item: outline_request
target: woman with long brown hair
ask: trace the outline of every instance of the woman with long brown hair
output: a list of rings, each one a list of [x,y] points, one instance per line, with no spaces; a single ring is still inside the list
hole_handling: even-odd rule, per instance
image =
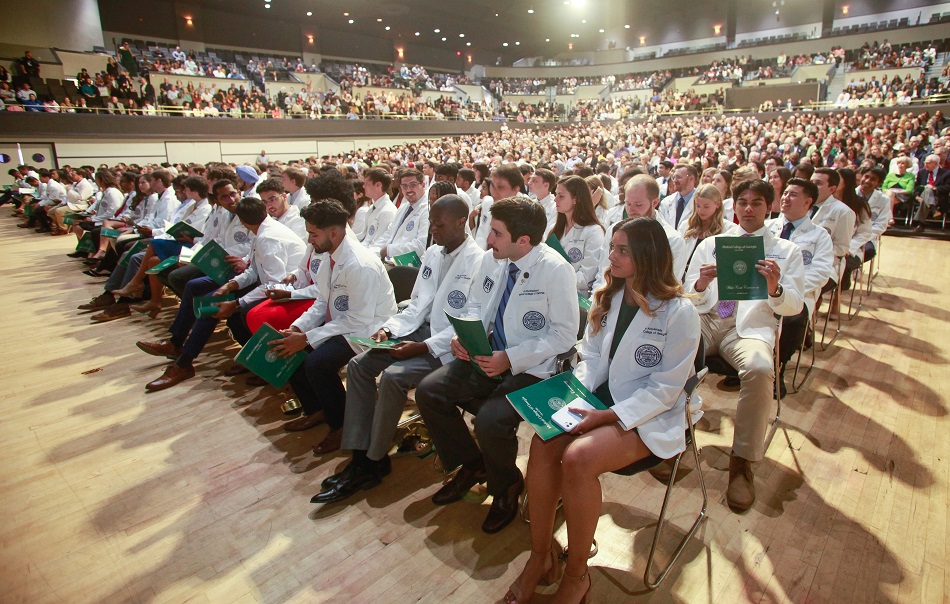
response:
[[[673,271],[673,257],[664,228],[653,218],[634,218],[614,226],[610,248],[610,263],[604,287],[596,291],[584,338],[579,347],[580,362],[573,374],[607,406],[607,410],[577,411],[583,418],[572,431],[545,441],[536,436],[532,441],[527,473],[530,518],[531,554],[521,574],[505,596],[507,604],[529,602],[538,583],[554,583],[560,574],[557,548],[552,537],[558,500],[563,500],[569,546],[564,576],[554,600],[560,603],[586,602],[591,583],[587,562],[601,510],[602,496],[599,475],[619,470],[652,454],[667,460],[685,449],[686,416],[683,386],[694,371],[694,361],[701,335],[698,315]]]
[[[725,220],[721,193],[715,185],[711,184],[700,185],[694,195],[694,211],[688,221],[681,222],[678,230],[684,238],[691,259],[697,245],[706,238],[720,234],[734,228],[734,224]]]
[[[557,218],[551,233],[560,243],[575,271],[577,291],[584,296],[588,296],[591,286],[595,279],[600,261],[600,254],[603,247],[605,230],[596,216],[589,187],[583,178],[576,176],[569,176],[561,179],[556,186],[554,199],[557,212]]]

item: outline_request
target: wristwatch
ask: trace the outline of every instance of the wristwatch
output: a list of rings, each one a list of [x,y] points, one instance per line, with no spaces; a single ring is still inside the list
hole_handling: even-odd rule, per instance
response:
[[[382,330],[389,340],[390,339],[394,336],[393,335],[391,331],[388,327],[384,327],[381,329]]]
[[[775,298],[780,297],[783,293],[783,288],[781,284],[777,285],[777,290],[775,294],[769,294],[769,296]]]

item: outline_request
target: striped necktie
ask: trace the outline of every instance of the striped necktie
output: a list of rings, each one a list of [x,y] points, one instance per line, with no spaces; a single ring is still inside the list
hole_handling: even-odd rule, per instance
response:
[[[505,290],[502,296],[495,316],[494,327],[491,339],[491,348],[495,351],[502,351],[506,349],[507,343],[504,326],[504,313],[515,284],[520,269],[513,263],[508,266],[508,278]]]

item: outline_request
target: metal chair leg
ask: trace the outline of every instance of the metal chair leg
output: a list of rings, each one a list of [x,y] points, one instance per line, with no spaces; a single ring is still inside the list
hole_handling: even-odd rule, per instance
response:
[[[837,283],[837,287],[834,291],[829,302],[829,307],[825,317],[821,337],[821,344],[820,351],[826,351],[830,346],[839,336],[841,332],[841,311],[840,306],[841,302],[843,275],[843,263],[842,268],[838,273],[839,278]],[[831,321],[835,321],[835,328],[832,337],[828,341],[827,336],[828,325]],[[838,311],[836,319],[830,318],[836,296],[838,301]],[[819,306],[821,301],[819,297]]]
[[[772,420],[770,429],[766,437],[764,449],[766,453],[780,424],[782,406],[781,404],[782,398],[780,386],[781,382],[780,375],[781,368],[780,351],[780,342],[782,327],[782,320],[779,316],[775,343],[773,347],[773,364],[774,368],[773,391],[776,402],[776,414]]]
[[[791,386],[794,393],[798,393],[810,374],[814,367],[816,355],[815,350],[816,346],[814,341],[810,348],[811,358],[810,363],[804,373],[800,382],[798,381],[798,377],[801,366],[802,357],[805,352],[805,344],[810,329],[814,335],[814,329],[817,317],[817,312],[813,312],[809,318],[809,322],[803,334],[802,340],[797,355],[794,373],[793,373]]]
[[[850,293],[848,311],[848,321],[853,320],[860,311],[863,305],[864,294],[862,288],[864,277],[863,272],[863,264],[852,272],[852,288]],[[855,307],[854,300],[856,291],[858,296],[858,302]]]

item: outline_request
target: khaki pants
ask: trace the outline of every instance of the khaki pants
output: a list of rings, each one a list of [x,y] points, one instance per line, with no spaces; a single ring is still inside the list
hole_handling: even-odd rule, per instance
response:
[[[47,213],[51,220],[51,228],[53,233],[66,233],[70,228],[64,223],[65,214],[71,211],[65,204],[49,211]]]
[[[764,457],[765,449],[764,442],[770,420],[773,397],[774,378],[773,351],[774,342],[766,343],[757,339],[740,337],[736,329],[735,316],[721,319],[715,311],[701,315],[701,328],[707,355],[717,354],[737,370],[741,382],[734,429],[733,454],[750,461],[759,461]]]

